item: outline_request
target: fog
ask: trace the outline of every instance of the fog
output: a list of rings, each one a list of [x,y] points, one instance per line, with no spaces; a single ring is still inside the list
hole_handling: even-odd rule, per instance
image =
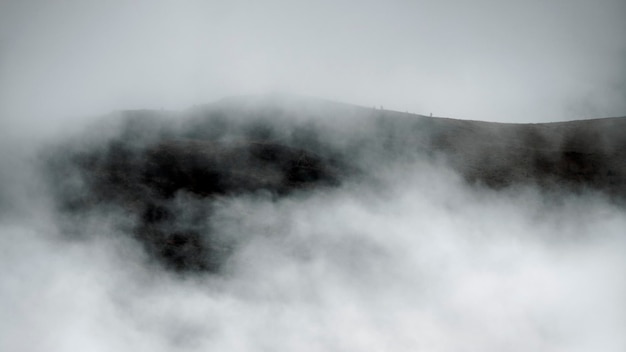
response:
[[[103,215],[80,219],[80,227],[87,233],[82,241],[65,238],[50,209],[33,204],[29,213],[2,219],[2,258],[0,344],[2,350],[36,351],[44,349],[54,351],[86,350],[155,351],[219,349],[233,351],[282,350],[339,351],[349,350],[524,351],[622,351],[624,347],[626,277],[625,238],[626,215],[599,196],[567,196],[559,201],[549,199],[530,188],[500,192],[471,189],[453,173],[441,167],[418,162],[378,173],[376,188],[362,182],[349,183],[331,191],[299,194],[273,201],[262,193],[218,199],[212,221],[214,231],[237,240],[236,249],[220,275],[182,275],[152,268],[140,246],[112,226],[121,219]],[[42,197],[29,200],[41,205]]]
[[[504,122],[541,122],[624,115],[626,108],[626,44],[625,3],[619,0],[498,2],[424,1],[319,1],[312,3],[277,1],[3,1],[0,5],[0,263],[0,351],[199,351],[210,350],[237,351],[625,351],[626,318],[626,212],[606,195],[595,191],[549,193],[527,184],[496,190],[469,184],[443,161],[412,152],[400,155],[349,150],[352,139],[387,144],[374,127],[330,114],[311,124],[329,133],[318,140],[353,157],[363,173],[334,185],[278,195],[264,190],[197,199],[179,191],[171,201],[180,221],[196,227],[194,209],[209,209],[200,234],[227,241],[229,255],[217,272],[182,273],[156,265],[149,251],[128,230],[140,221],[132,212],[96,202],[87,212],[69,213],[58,206],[59,199],[86,193],[82,180],[63,166],[59,176],[45,168],[53,151],[85,151],[119,132],[108,123],[118,118],[118,110],[148,108],[174,122],[197,106],[235,95],[287,93],[418,114]],[[77,142],[72,150],[57,149],[69,140]],[[277,118],[273,123],[280,128],[289,122]],[[303,122],[311,116],[286,116]]]
[[[230,251],[218,271],[173,271],[156,263],[149,249],[127,230],[142,218],[133,216],[133,205],[116,208],[105,199],[74,211],[58,206],[60,200],[85,193],[85,186],[66,167],[43,168],[52,148],[4,155],[2,161],[1,265],[5,270],[0,281],[0,350],[39,351],[104,350],[195,351],[211,349],[235,351],[290,351],[400,350],[561,351],[624,351],[626,268],[624,231],[626,216],[622,207],[597,191],[570,193],[563,189],[548,193],[527,184],[496,190],[469,184],[441,160],[410,151],[393,157],[370,150],[354,151],[348,147],[352,139],[384,144],[381,132],[347,116],[337,118],[323,108],[319,111],[330,120],[312,122],[321,130],[332,120],[347,128],[319,136],[323,146],[335,143],[363,167],[365,174],[345,179],[340,185],[307,189],[282,195],[263,190],[196,199],[182,190],[170,199],[177,223],[163,226],[196,226],[208,242],[224,239]],[[120,134],[132,145],[146,143],[150,132],[139,128],[139,135],[127,135],[112,126],[74,133],[80,152]],[[276,114],[276,126],[280,131],[291,125]],[[232,140],[239,131],[226,127],[227,135],[218,138]],[[70,158],[73,149],[60,149],[60,156]],[[293,119],[306,121],[307,117],[294,115]],[[53,176],[59,171],[67,181]]]

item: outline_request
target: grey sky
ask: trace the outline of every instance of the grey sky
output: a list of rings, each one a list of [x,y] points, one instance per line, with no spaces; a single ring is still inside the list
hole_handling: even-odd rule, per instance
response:
[[[10,120],[13,127],[52,126],[84,116],[97,115],[121,108],[182,108],[232,95],[282,92],[309,95],[368,106],[379,105],[395,110],[459,118],[498,121],[533,122],[625,115],[626,102],[626,2],[620,0],[496,1],[492,0],[468,1],[261,1],[63,1],[3,0],[0,6],[0,111],[4,125]]]

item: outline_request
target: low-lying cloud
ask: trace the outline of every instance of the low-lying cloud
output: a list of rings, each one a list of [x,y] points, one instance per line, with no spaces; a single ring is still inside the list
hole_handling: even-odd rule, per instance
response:
[[[260,191],[206,199],[212,210],[209,224],[212,238],[228,238],[233,250],[218,273],[179,273],[156,266],[143,246],[122,230],[135,220],[131,215],[103,209],[77,219],[59,213],[48,193],[27,191],[43,185],[47,176],[28,162],[3,173],[3,202],[14,206],[11,215],[0,218],[0,264],[4,270],[0,283],[0,349],[27,351],[113,350],[180,351],[218,350],[237,351],[351,351],[410,350],[447,351],[470,350],[493,351],[622,351],[626,347],[625,328],[626,261],[624,257],[626,218],[623,209],[595,192],[549,195],[528,185],[496,191],[466,184],[463,178],[443,164],[420,158],[384,163],[367,177],[347,180],[339,186],[296,192],[279,197]],[[81,232],[68,237],[67,229]]]

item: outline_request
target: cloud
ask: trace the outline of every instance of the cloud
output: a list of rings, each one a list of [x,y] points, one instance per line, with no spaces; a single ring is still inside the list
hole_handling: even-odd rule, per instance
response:
[[[586,351],[600,347],[605,351],[622,351],[626,343],[622,333],[625,323],[623,296],[626,290],[623,228],[626,224],[623,210],[594,195],[564,195],[554,200],[530,188],[500,192],[469,188],[454,172],[420,159],[412,163],[390,164],[368,178],[348,182],[338,188],[310,193],[297,193],[278,199],[257,193],[212,200],[211,230],[237,243],[221,274],[180,275],[153,267],[139,245],[119,231],[122,214],[102,212],[75,220],[83,236],[68,236],[58,214],[50,207],[34,207],[36,216],[3,218],[0,222],[3,276],[0,280],[0,308],[7,319],[0,319],[2,350],[149,350],[154,351],[219,349],[240,351],[257,350],[430,350],[453,351],[463,348],[490,351],[511,350]]]

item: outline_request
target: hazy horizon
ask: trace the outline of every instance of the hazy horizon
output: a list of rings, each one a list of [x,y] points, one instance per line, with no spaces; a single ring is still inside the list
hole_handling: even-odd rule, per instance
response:
[[[459,1],[398,1],[386,2],[324,1],[312,3],[281,1],[142,1],[124,2],[5,0],[0,5],[0,106],[2,125],[17,132],[35,128],[52,129],[120,109],[181,109],[230,96],[279,92],[317,97],[364,106],[382,106],[392,110],[462,119],[508,122],[545,122],[626,115],[626,45],[625,2],[617,0],[585,1],[527,1],[503,2],[483,0],[470,4]]]

